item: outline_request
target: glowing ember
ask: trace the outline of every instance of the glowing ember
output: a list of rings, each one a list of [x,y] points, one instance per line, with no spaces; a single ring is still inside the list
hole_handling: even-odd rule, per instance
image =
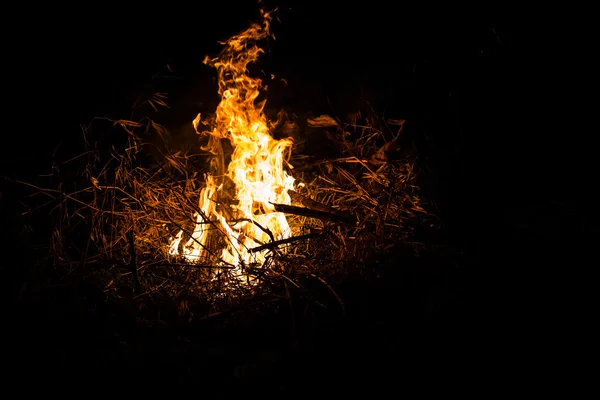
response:
[[[206,174],[206,185],[200,194],[199,213],[196,217],[196,226],[189,240],[179,249],[185,233],[181,232],[170,242],[170,253],[183,256],[190,261],[197,261],[210,255],[209,237],[215,232],[221,236],[221,254],[217,254],[223,264],[229,264],[238,269],[243,265],[264,263],[267,250],[256,252],[250,250],[263,244],[291,237],[291,232],[284,213],[276,212],[272,203],[290,204],[289,190],[294,189],[294,180],[284,169],[285,156],[293,144],[291,139],[276,140],[270,135],[269,122],[263,112],[264,102],[255,103],[263,84],[260,79],[250,77],[247,73],[248,64],[255,61],[262,51],[255,43],[269,36],[270,14],[263,11],[263,23],[253,25],[245,31],[229,39],[218,57],[206,58],[204,63],[217,69],[221,101],[217,109],[213,130],[202,134],[210,135],[208,145],[203,148],[215,156],[211,164],[212,174]],[[229,139],[233,149],[230,161],[225,171],[221,139]],[[228,199],[224,189],[231,182],[235,185],[235,195],[234,200]],[[193,122],[196,132],[201,119],[199,114]]]

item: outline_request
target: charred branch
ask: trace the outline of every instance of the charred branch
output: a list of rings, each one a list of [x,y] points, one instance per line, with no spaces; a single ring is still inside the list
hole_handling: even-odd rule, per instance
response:
[[[339,223],[342,223],[352,225],[356,224],[356,218],[349,215],[342,215],[336,212],[318,210],[310,209],[311,208],[293,206],[281,204],[271,203],[275,206],[275,210],[284,213],[302,216]]]

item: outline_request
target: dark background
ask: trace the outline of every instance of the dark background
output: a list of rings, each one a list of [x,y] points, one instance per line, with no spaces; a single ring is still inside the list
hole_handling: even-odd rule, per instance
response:
[[[520,165],[529,157],[525,138],[511,139],[517,97],[513,90],[511,25],[502,10],[468,10],[402,6],[381,2],[326,7],[317,2],[279,1],[278,21],[272,23],[276,40],[267,42],[267,52],[258,63],[266,78],[274,73],[276,80],[264,79],[269,86],[268,106],[344,116],[368,101],[381,116],[407,120],[407,133],[420,143],[436,173],[436,195],[450,218],[456,219],[456,228],[472,230],[481,218],[473,210],[513,201],[512,191],[532,189],[532,181]],[[18,133],[4,135],[2,150],[2,175],[32,178],[50,164],[52,152],[60,142],[63,149],[79,145],[80,126],[96,116],[127,116],[136,95],[159,89],[170,94],[170,127],[186,124],[199,110],[214,110],[217,101],[214,71],[202,64],[204,57],[220,51],[219,40],[224,40],[258,19],[258,6],[252,2],[233,5],[218,3],[199,6],[140,7],[108,6],[77,10],[41,9],[19,26],[21,33],[13,32],[8,48],[6,83],[9,88],[13,120],[19,125]],[[167,74],[167,63],[177,78],[157,78]],[[287,79],[288,87],[283,86],[278,78]]]
[[[578,180],[559,165],[570,161],[553,155],[555,150],[572,151],[573,144],[541,141],[539,132],[519,130],[521,112],[530,100],[528,86],[516,84],[524,66],[513,58],[511,10],[422,7],[379,1],[326,7],[322,1],[277,1],[279,21],[272,22],[276,41],[269,41],[258,66],[265,72],[287,80],[287,87],[269,79],[268,107],[283,107],[342,117],[367,100],[381,116],[407,120],[406,133],[417,145],[432,171],[427,194],[440,206],[447,242],[467,253],[471,262],[453,284],[470,293],[453,314],[461,317],[446,327],[454,338],[463,335],[473,342],[453,342],[471,355],[481,351],[484,357],[494,359],[512,330],[500,322],[507,316],[502,310],[515,294],[508,289],[497,291],[497,281],[510,270],[512,279],[519,280],[520,266],[543,263],[567,252],[574,234],[582,236],[588,228],[574,200],[579,192]],[[79,147],[80,127],[96,116],[126,116],[137,95],[160,88],[170,93],[169,126],[186,125],[197,111],[214,109],[217,101],[213,70],[201,64],[204,57],[220,51],[219,40],[225,40],[259,18],[255,2],[217,2],[210,4],[169,3],[132,5],[90,4],[80,8],[53,6],[11,11],[4,16],[4,46],[3,83],[5,100],[0,173],[4,178],[1,205],[4,253],[27,252],[29,244],[20,240],[22,190],[9,182],[14,178],[32,182],[38,174],[49,172],[56,146],[74,151]],[[18,262],[4,272],[6,277],[25,279]],[[177,79],[162,79],[168,63]],[[439,341],[448,332],[428,335],[428,340]],[[545,250],[548,244],[565,246],[550,253]],[[500,339],[489,335],[493,330],[507,335]],[[472,332],[482,333],[475,339]]]

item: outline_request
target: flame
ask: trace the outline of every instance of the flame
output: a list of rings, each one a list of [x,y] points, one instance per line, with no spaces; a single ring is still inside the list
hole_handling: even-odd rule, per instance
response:
[[[291,237],[291,230],[284,214],[276,211],[272,203],[290,204],[289,190],[294,190],[294,178],[285,171],[286,158],[293,143],[291,139],[275,140],[270,133],[270,122],[263,112],[265,101],[257,102],[263,86],[261,80],[248,75],[248,65],[256,60],[263,50],[255,43],[270,36],[270,13],[262,11],[262,24],[253,24],[246,30],[224,42],[224,48],[216,58],[205,58],[204,63],[215,68],[218,74],[218,90],[221,100],[217,108],[212,130],[201,134],[209,134],[209,143],[203,148],[214,155],[211,164],[211,173],[205,176],[205,186],[200,193],[199,210],[196,216],[196,227],[180,253],[179,247],[185,233],[181,230],[170,244],[169,253],[182,255],[191,262],[210,255],[208,239],[216,226],[226,240],[219,256],[222,263],[231,265],[238,269],[244,265],[264,263],[268,250],[250,252],[253,247]],[[229,140],[233,150],[229,163],[225,169],[222,143],[223,139]],[[233,201],[227,199],[227,177],[233,184],[235,193]],[[193,121],[197,134],[201,118],[199,114]],[[224,204],[227,200],[230,204],[228,209]]]

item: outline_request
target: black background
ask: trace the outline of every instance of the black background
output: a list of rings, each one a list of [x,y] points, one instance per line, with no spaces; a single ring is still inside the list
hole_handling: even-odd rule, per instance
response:
[[[523,87],[516,86],[518,72],[513,57],[511,10],[493,9],[418,7],[402,3],[375,1],[324,5],[325,1],[281,1],[273,25],[276,40],[268,41],[266,54],[258,61],[260,70],[287,80],[288,86],[269,81],[268,105],[343,117],[367,99],[382,116],[407,120],[406,131],[420,146],[434,173],[430,193],[441,209],[450,241],[469,252],[477,263],[464,272],[458,285],[474,292],[462,314],[463,332],[503,316],[497,306],[512,295],[504,293],[501,298],[489,299],[494,278],[512,265],[518,254],[526,250],[530,256],[520,261],[539,260],[537,250],[542,249],[542,241],[513,242],[514,228],[506,217],[519,208],[524,225],[530,225],[531,206],[554,199],[563,201],[568,195],[547,185],[556,181],[554,161],[537,146],[538,135],[520,135],[517,116],[523,103]],[[13,10],[5,15],[4,48],[3,81],[5,99],[0,176],[32,181],[37,174],[49,172],[53,153],[58,145],[76,150],[81,126],[96,116],[126,116],[137,93],[156,89],[157,85],[172,94],[171,126],[187,124],[199,109],[211,109],[217,102],[214,71],[202,64],[204,57],[220,51],[219,40],[225,40],[258,19],[258,6],[255,2],[196,4],[170,2],[138,5],[88,4],[78,7],[53,5],[29,10]],[[4,185],[2,195],[3,243],[9,248],[27,249],[13,233],[20,221],[19,191],[12,185]],[[152,77],[165,72],[167,63],[180,80],[158,82]],[[568,236],[562,227],[550,225],[552,232]]]
[[[505,193],[531,189],[532,182],[520,166],[527,156],[523,137],[519,146],[509,139],[518,96],[514,93],[511,65],[511,26],[503,11],[410,6],[377,1],[366,4],[325,5],[318,2],[280,1],[272,30],[277,38],[266,43],[267,52],[257,66],[268,76],[287,79],[287,88],[277,79],[269,81],[268,106],[275,108],[286,106],[298,110],[343,115],[356,109],[366,99],[380,114],[390,118],[407,119],[407,131],[431,147],[442,204],[462,226],[477,218],[475,209],[512,201]],[[51,163],[51,151],[61,142],[63,147],[78,142],[80,125],[88,123],[94,116],[126,116],[137,93],[159,87],[170,93],[172,107],[181,111],[170,124],[185,124],[198,111],[193,107],[201,102],[207,110],[217,104],[214,71],[202,64],[204,57],[219,52],[219,43],[258,19],[258,5],[251,1],[233,5],[220,3],[204,5],[132,6],[92,6],[87,9],[38,8],[33,15],[20,11],[22,23],[10,35],[5,78],[10,99],[14,133],[4,135],[2,174],[30,179]],[[164,72],[167,63],[180,80],[160,81],[151,78]]]

